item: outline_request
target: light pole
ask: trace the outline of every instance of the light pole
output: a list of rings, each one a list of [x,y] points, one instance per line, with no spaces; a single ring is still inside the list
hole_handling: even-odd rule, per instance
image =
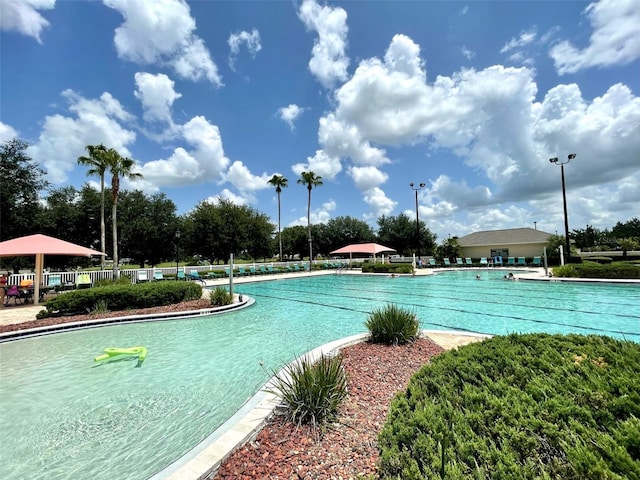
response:
[[[420,249],[420,243],[419,222],[418,199],[418,191],[425,187],[425,183],[420,183],[419,186],[415,187],[413,181],[408,185],[410,185],[411,189],[415,191],[415,195],[416,217],[416,238],[417,246],[418,262],[420,259],[421,254]]]
[[[181,235],[181,234],[180,230],[177,230],[175,234],[176,242],[176,280],[178,280],[179,268],[179,243]]]
[[[568,155],[567,160],[563,162],[559,162],[559,159],[556,157],[550,159],[549,161],[561,167],[562,192],[563,196],[564,217],[565,231],[565,264],[569,264],[571,255],[570,246],[568,220],[566,194],[565,186],[564,165],[569,163],[573,159],[577,156],[573,153]]]

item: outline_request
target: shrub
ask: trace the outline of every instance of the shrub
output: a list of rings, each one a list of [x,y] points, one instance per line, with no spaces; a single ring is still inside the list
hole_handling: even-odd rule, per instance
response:
[[[132,285],[111,285],[64,292],[46,302],[46,309],[39,312],[36,317],[40,319],[52,316],[82,314],[90,312],[99,304],[108,305],[110,311],[116,311],[168,305],[201,298],[202,292],[202,286],[193,282],[151,282]]]
[[[640,478],[640,368],[640,344],[598,336],[530,334],[498,337],[441,354],[413,376],[406,391],[396,396],[392,403],[388,419],[379,437],[379,473],[381,478],[421,479],[426,478],[468,479],[531,479],[554,478],[566,480]]]
[[[209,298],[213,306],[221,306],[228,305],[233,303],[233,297],[225,288],[221,287],[217,287],[209,293]]]
[[[266,390],[280,397],[282,402],[281,413],[286,420],[299,426],[303,424],[309,425],[314,429],[323,429],[337,417],[339,405],[347,396],[347,380],[346,373],[343,367],[341,355],[331,356],[322,355],[317,362],[311,363],[309,359],[305,357],[300,358],[278,373],[273,372],[273,387]]]
[[[607,265],[589,261],[579,264],[572,264],[553,268],[553,275],[559,277],[590,278],[630,279],[640,278],[640,268],[632,263],[622,262],[614,262]]]
[[[114,280],[110,278],[99,279],[94,282],[94,287],[108,286],[113,285],[127,285],[132,284],[130,276],[126,275],[121,275],[116,279]]]
[[[412,264],[405,263],[383,264],[375,264],[366,262],[362,264],[362,273],[389,273],[404,274],[408,274],[413,272],[413,268]]]
[[[370,333],[370,340],[375,343],[400,344],[411,342],[418,338],[420,328],[420,324],[415,313],[397,306],[396,304],[391,304],[371,312],[365,324]]]

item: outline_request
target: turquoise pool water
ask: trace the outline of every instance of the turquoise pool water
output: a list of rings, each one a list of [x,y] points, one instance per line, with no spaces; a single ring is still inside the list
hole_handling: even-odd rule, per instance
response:
[[[0,344],[0,479],[92,478],[97,479],[144,479],[167,466],[204,439],[236,411],[268,378],[267,370],[278,367],[302,353],[329,341],[365,331],[363,324],[368,312],[391,302],[414,309],[426,329],[459,329],[486,333],[533,332],[601,334],[640,342],[640,286],[503,281],[501,271],[482,271],[482,281],[474,280],[475,272],[463,271],[428,277],[401,277],[397,278],[336,275],[238,285],[235,290],[256,298],[256,305],[243,311],[208,317],[113,326],[67,332]],[[140,369],[133,360],[95,366],[92,359],[107,347],[145,345],[150,353]]]

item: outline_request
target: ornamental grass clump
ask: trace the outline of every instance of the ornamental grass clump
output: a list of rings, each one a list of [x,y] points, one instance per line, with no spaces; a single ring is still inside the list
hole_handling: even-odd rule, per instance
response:
[[[409,310],[401,308],[394,304],[391,304],[371,312],[365,324],[370,333],[370,341],[374,343],[399,344],[403,344],[411,342],[417,339],[419,335],[420,324],[415,313]]]
[[[233,301],[233,297],[224,287],[218,287],[210,292],[209,297],[212,306],[219,306],[230,305]]]
[[[322,355],[314,364],[306,357],[302,357],[274,375],[272,388],[266,390],[280,397],[282,403],[280,412],[286,420],[297,425],[309,425],[315,430],[323,430],[337,418],[339,405],[347,397],[347,380],[346,373],[343,367],[341,355],[331,356]]]

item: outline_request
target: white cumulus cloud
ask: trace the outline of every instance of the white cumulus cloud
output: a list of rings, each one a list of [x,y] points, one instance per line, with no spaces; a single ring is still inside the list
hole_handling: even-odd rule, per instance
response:
[[[288,124],[291,130],[295,129],[295,122],[298,117],[303,113],[305,109],[295,104],[290,104],[286,107],[278,108],[278,115],[280,119]]]
[[[18,132],[11,126],[0,121],[0,143],[4,143],[18,137]]]
[[[588,44],[584,49],[579,49],[567,40],[561,42],[552,47],[549,53],[559,74],[574,73],[592,67],[609,67],[615,65],[625,65],[640,57],[640,3],[636,0],[602,0],[590,4],[584,11],[594,29]]]
[[[344,81],[348,78],[347,69],[350,61],[346,53],[348,28],[347,23],[347,14],[345,9],[319,5],[315,0],[304,0],[299,10],[299,17],[305,25],[308,30],[312,30],[318,33],[318,37],[315,41],[312,51],[312,57],[309,62],[309,70],[325,88],[332,88],[337,81]]]
[[[135,74],[135,80],[137,88],[133,95],[141,101],[143,108],[143,118],[147,121],[153,122],[158,121],[163,122],[172,123],[171,109],[174,102],[183,96],[174,89],[175,84],[166,74],[158,74],[154,75],[146,72],[139,72]]]
[[[42,43],[41,38],[41,34],[43,29],[49,26],[49,22],[40,14],[38,10],[47,10],[55,8],[55,0],[2,0],[1,5],[2,9],[0,17],[0,29],[7,31],[16,31],[24,35],[32,37],[39,43]]]
[[[30,146],[28,151],[32,158],[42,165],[48,173],[48,179],[54,184],[66,181],[68,173],[76,167],[78,157],[86,154],[85,149],[86,145],[103,143],[116,150],[123,156],[132,157],[128,147],[135,141],[137,135],[134,131],[123,126],[133,121],[133,116],[108,92],[103,93],[98,99],[87,99],[70,90],[65,90],[62,94],[69,104],[70,117],[59,114],[47,116],[37,142]]]
[[[235,60],[237,55],[239,54],[241,45],[245,45],[252,58],[262,49],[260,35],[257,29],[252,29],[252,32],[243,31],[236,33],[230,35],[227,41],[230,48],[230,53],[228,62],[231,70],[235,70]]]
[[[205,79],[217,86],[222,85],[222,80],[207,48],[202,39],[195,35],[196,24],[190,13],[189,5],[184,0],[103,0],[105,4],[121,13],[124,18],[124,23],[116,29],[114,40],[119,57],[143,65],[157,64],[169,66],[182,78],[197,81]]]

